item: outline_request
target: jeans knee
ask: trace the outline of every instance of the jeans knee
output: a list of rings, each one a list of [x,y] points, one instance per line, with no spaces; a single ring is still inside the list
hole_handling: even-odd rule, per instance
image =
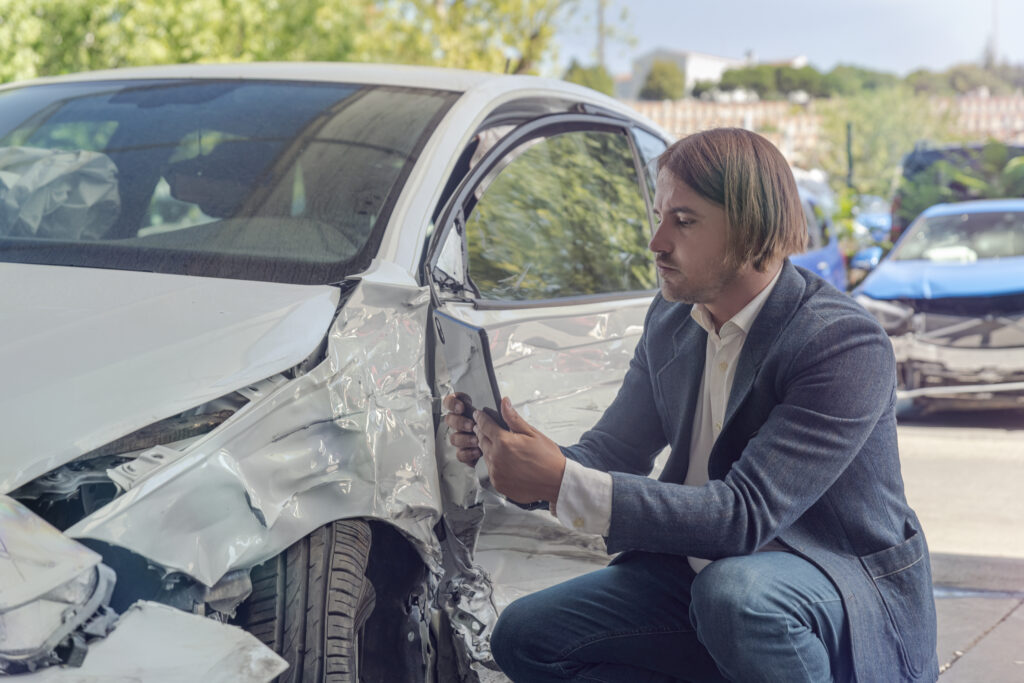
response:
[[[510,604],[502,611],[492,631],[490,638],[490,646],[492,657],[504,673],[511,674],[518,663],[531,659],[529,637],[536,632],[538,623],[537,616],[529,605],[529,595]]]
[[[716,641],[735,642],[738,637],[742,637],[750,621],[749,616],[759,611],[762,596],[761,576],[743,563],[726,558],[712,563],[703,569],[693,581],[691,588],[690,620],[702,643],[714,652]]]

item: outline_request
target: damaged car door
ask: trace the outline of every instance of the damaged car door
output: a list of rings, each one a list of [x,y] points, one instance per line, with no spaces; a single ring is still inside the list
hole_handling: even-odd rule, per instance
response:
[[[630,361],[658,280],[647,244],[653,231],[650,204],[651,173],[645,168],[666,145],[659,136],[598,113],[542,117],[510,132],[479,161],[454,195],[444,214],[427,258],[427,272],[436,292],[436,304],[446,315],[486,331],[499,393],[510,398],[524,418],[560,443],[572,443],[595,422],[613,398]],[[564,528],[544,510],[528,510],[508,502],[488,486],[485,463],[477,463],[478,486],[467,489],[460,498],[462,507],[481,511],[475,518],[480,534],[474,557],[493,578],[493,601],[497,611],[522,593],[605,564],[607,560],[602,539]],[[450,390],[443,357],[438,357],[439,396]],[[476,625],[483,636],[493,623]]]

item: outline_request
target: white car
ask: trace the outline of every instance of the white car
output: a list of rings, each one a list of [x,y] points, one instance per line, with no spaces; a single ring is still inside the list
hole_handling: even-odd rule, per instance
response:
[[[586,89],[552,80],[406,67],[323,64],[262,64],[125,69],[11,84],[0,89],[0,673],[23,673],[25,680],[259,681],[475,680],[490,660],[486,637],[504,604],[525,592],[605,562],[602,539],[566,531],[546,511],[520,509],[489,490],[485,474],[457,462],[442,420],[440,398],[453,387],[433,323],[435,310],[487,332],[497,385],[529,421],[562,443],[573,443],[610,402],[627,367],[657,282],[647,245],[652,231],[650,162],[666,147],[666,135],[617,102]]]

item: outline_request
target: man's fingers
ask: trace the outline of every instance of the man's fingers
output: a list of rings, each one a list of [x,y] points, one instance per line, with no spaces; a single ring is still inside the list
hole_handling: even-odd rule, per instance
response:
[[[455,432],[449,435],[449,442],[457,448],[478,448],[480,444],[476,435],[471,432]]]
[[[445,396],[442,401],[442,406],[447,412],[457,414],[465,414],[469,411],[465,410],[468,403],[466,395],[461,393],[453,393]]]
[[[535,430],[518,413],[513,407],[511,401],[508,397],[504,397],[501,401],[500,408],[503,418],[511,431],[520,434],[534,434]]]
[[[479,448],[461,448],[456,451],[456,456],[459,461],[471,466],[476,464],[477,460],[483,455]]]
[[[445,414],[445,423],[450,429],[456,432],[472,432],[473,428],[475,424],[472,418],[454,414],[452,413]]]

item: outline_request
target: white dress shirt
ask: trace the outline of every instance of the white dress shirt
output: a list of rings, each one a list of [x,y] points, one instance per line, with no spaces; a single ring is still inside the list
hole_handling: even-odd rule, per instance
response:
[[[693,418],[689,465],[684,485],[699,486],[708,482],[708,460],[713,445],[721,431],[738,360],[749,330],[779,278],[780,269],[766,287],[716,332],[711,316],[703,304],[695,304],[691,310],[691,316],[707,333],[705,363],[699,399]],[[557,519],[565,526],[586,532],[607,536],[610,526],[612,494],[612,475],[567,459],[555,510]],[[688,561],[697,573],[711,561],[691,556]]]

